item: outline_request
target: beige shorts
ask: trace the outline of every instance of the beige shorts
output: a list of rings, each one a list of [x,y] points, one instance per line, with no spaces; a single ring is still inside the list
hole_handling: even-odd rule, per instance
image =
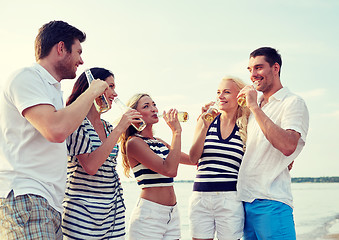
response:
[[[173,206],[167,206],[156,203],[140,198],[138,202],[131,215],[129,227],[129,240],[147,240],[156,239],[169,240],[180,239],[180,218],[178,210],[177,205]]]
[[[244,211],[242,202],[236,200],[236,191],[230,192],[193,192],[193,193],[190,199],[189,208],[189,215],[191,235],[195,238],[206,239],[214,238],[215,234],[219,240],[229,240],[239,239],[243,236],[244,218]]]

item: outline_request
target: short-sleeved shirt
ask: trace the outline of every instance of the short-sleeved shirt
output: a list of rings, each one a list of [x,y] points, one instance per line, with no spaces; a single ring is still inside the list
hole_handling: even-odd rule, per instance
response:
[[[238,194],[238,198],[243,201],[251,202],[257,199],[267,199],[279,201],[287,204],[293,207],[293,200],[291,190],[291,177],[287,166],[298,156],[305,144],[309,123],[309,114],[304,100],[291,92],[286,88],[282,88],[270,97],[268,103],[262,107],[262,111],[276,124],[285,130],[290,129],[300,133],[301,137],[299,140],[296,150],[290,156],[286,156],[277,149],[273,147],[271,143],[267,140],[257,122],[252,114],[250,115],[247,130],[247,138],[246,151],[239,171],[237,188]]]
[[[50,75],[50,73],[39,64],[35,64],[34,66],[22,69],[16,72],[2,87],[0,94],[0,197],[5,198],[13,188],[15,196],[27,194],[35,194],[44,197],[53,208],[62,213],[62,202],[64,195],[66,180],[67,154],[65,142],[61,143],[52,143],[45,139],[40,133],[22,114],[25,109],[41,104],[46,104],[54,106],[56,110],[63,108],[63,101],[60,83]]]
[[[235,125],[231,134],[226,139],[222,139],[220,127],[220,115],[218,115],[210,125],[205,140],[202,155],[198,162],[198,168],[193,187],[193,191],[204,192],[215,192],[236,191],[236,187],[239,168],[244,154],[243,147],[243,143],[240,136],[238,126]]]
[[[173,186],[175,180],[171,177],[165,176],[145,167],[143,164],[139,163],[134,167],[132,168],[133,172],[138,184],[141,188],[157,187],[164,186]],[[139,134],[134,135],[138,137],[139,137],[145,141],[148,145],[152,151],[164,160],[165,160],[169,153],[169,150],[166,145],[162,142],[155,138],[148,138],[144,137]]]
[[[63,229],[64,237],[80,239],[101,239],[122,238],[125,234],[125,209],[121,184],[116,170],[117,160],[116,160],[119,150],[118,145],[115,145],[110,154],[106,160],[94,175],[90,175],[85,171],[76,157],[78,155],[94,152],[102,143],[91,122],[86,117],[82,123],[75,132],[66,139],[69,158],[68,162],[67,179],[67,184],[63,206],[64,206],[63,221],[62,225]],[[113,126],[106,121],[102,119],[107,137],[112,132]]]

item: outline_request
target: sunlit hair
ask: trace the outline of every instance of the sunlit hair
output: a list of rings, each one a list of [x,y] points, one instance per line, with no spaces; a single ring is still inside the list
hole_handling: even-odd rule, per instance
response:
[[[137,131],[132,125],[123,133],[122,133],[119,140],[121,144],[122,161],[124,172],[124,174],[128,177],[130,177],[130,169],[131,167],[128,160],[127,153],[127,143],[131,136],[138,132]],[[137,109],[140,99],[146,96],[149,97],[151,97],[147,94],[145,93],[138,93],[140,94],[136,94],[130,98],[126,105],[131,108],[133,109]]]
[[[245,149],[247,137],[247,132],[248,118],[250,114],[250,110],[246,107],[242,107],[238,106],[236,116],[236,123],[239,128],[239,133],[244,145],[244,149]],[[238,78],[234,77],[228,77],[230,76],[222,78],[222,81],[230,81],[234,82],[237,87],[239,91],[247,85],[244,82]]]

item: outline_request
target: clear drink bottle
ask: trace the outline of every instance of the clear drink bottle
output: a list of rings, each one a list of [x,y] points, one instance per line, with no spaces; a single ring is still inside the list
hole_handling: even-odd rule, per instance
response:
[[[238,105],[241,107],[246,107],[246,97],[244,96],[240,96],[237,100]]]
[[[96,109],[99,113],[103,113],[108,111],[111,107],[107,100],[106,96],[103,93],[102,95],[98,97],[94,100],[94,104]],[[89,68],[85,70],[86,77],[88,81],[89,84],[89,86],[94,79],[94,78]]]
[[[211,105],[207,111],[205,117],[204,115],[205,120],[210,121],[208,122],[212,122],[216,116],[217,116],[219,112],[218,110],[219,100],[218,100],[213,104]]]
[[[181,111],[180,110],[177,114],[179,122],[187,122],[189,118],[189,116],[188,112]],[[157,116],[159,117],[159,118],[164,116],[161,114]]]
[[[142,118],[139,118],[137,119],[141,121],[140,123],[131,123],[131,124],[136,130],[140,132],[141,131],[146,127],[146,123],[145,122]],[[122,111],[125,112],[129,109],[131,108],[127,106],[118,98],[116,98],[113,100]]]
[[[243,94],[242,96],[240,96],[237,100],[238,105],[241,107],[245,107],[247,106],[246,103],[246,98]],[[257,81],[256,80],[253,84],[253,86],[255,89],[258,85]]]

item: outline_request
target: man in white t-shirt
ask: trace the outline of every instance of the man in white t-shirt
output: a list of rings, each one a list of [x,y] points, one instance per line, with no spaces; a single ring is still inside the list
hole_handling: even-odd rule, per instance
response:
[[[244,240],[266,239],[286,239],[291,240],[296,239],[292,205],[291,180],[289,168],[304,146],[309,125],[309,114],[304,100],[291,92],[286,88],[282,86],[280,79],[280,72],[282,64],[281,56],[274,48],[265,47],[254,50],[250,55],[248,68],[251,79],[255,86],[246,86],[237,96],[246,96],[246,103],[251,112],[247,129],[246,151],[239,171],[237,188],[238,198],[244,202],[245,216]],[[262,96],[257,100],[257,91],[262,92]]]
[[[37,63],[33,66],[19,70],[4,84],[0,92],[0,239],[62,239],[61,223],[62,203],[65,191],[67,164],[67,155],[65,143],[67,136],[74,132],[84,119],[92,105],[95,98],[104,92],[108,86],[106,82],[98,80],[93,81],[89,89],[85,92],[72,104],[64,108],[60,82],[63,79],[72,79],[76,77],[76,71],[79,65],[83,64],[81,43],[85,41],[86,35],[76,28],[63,21],[51,21],[41,27],[35,41],[35,53]]]

